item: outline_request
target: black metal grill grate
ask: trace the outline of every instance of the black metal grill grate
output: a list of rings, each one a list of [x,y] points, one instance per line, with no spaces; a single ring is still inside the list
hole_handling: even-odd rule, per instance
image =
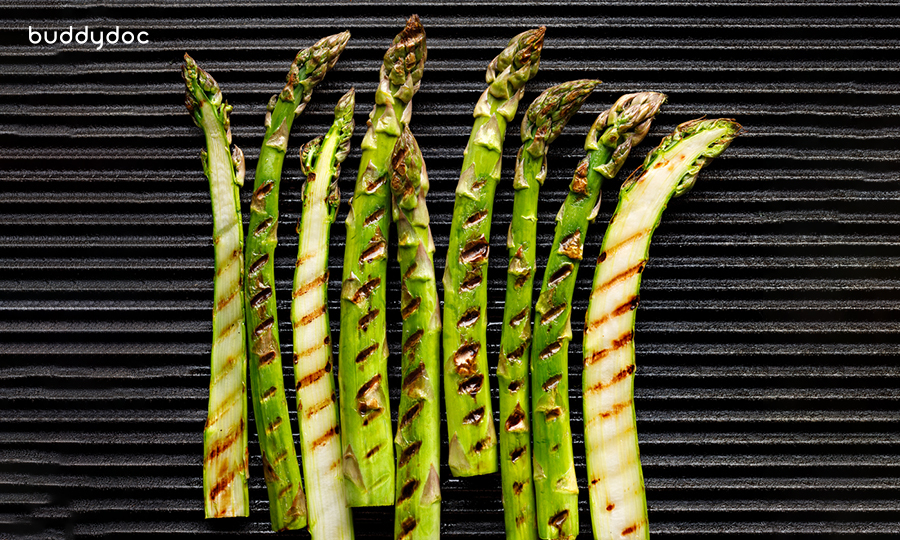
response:
[[[211,218],[207,187],[197,156],[203,141],[184,110],[178,68],[186,50],[216,77],[234,108],[234,137],[253,166],[261,139],[265,101],[279,88],[293,53],[324,35],[347,29],[354,33],[347,50],[294,128],[281,192],[282,230],[276,263],[283,337],[289,336],[288,303],[300,202],[299,145],[326,130],[335,101],[351,84],[358,90],[358,133],[341,182],[344,195],[351,193],[365,118],[372,105],[380,57],[409,14],[418,12],[428,33],[429,59],[412,121],[433,180],[429,200],[441,273],[455,184],[485,66],[514,33],[543,24],[549,27],[540,74],[530,85],[518,116],[542,88],[573,78],[594,77],[606,80],[555,144],[542,198],[539,260],[546,258],[553,222],[592,119],[622,93],[640,90],[666,91],[671,102],[625,168],[630,171],[675,124],[699,116],[734,116],[749,130],[709,169],[689,196],[672,202],[654,239],[637,322],[637,413],[653,535],[668,538],[896,538],[900,531],[900,438],[898,344],[900,209],[900,11],[894,3],[666,2],[434,3],[428,7],[355,1],[249,7],[237,2],[193,2],[193,7],[94,5],[59,2],[7,3],[0,18],[0,506],[0,537],[74,538],[255,536],[270,532],[259,454],[251,435],[251,517],[246,520],[202,520],[201,431],[206,411],[212,295]],[[501,538],[503,529],[498,476],[456,480],[443,467],[443,534],[457,538]],[[142,46],[39,46],[28,43],[27,28],[62,29],[71,25],[148,31],[150,43]],[[496,360],[506,261],[504,245],[512,198],[510,181],[498,188],[490,279],[491,353]],[[392,508],[355,510],[358,538],[390,538]],[[623,175],[606,186],[600,219],[587,240],[586,261],[594,260]],[[575,303],[571,387],[580,388],[580,337],[586,301]],[[340,276],[346,207],[333,230],[332,276]],[[579,482],[585,483],[579,391],[573,397]],[[504,173],[509,178],[520,135],[515,121],[508,130]],[[578,298],[586,298],[595,265],[587,261],[580,272]],[[331,280],[331,321],[337,332],[339,282]],[[388,335],[394,351],[400,343],[396,308]],[[398,308],[398,267],[393,263],[391,303]],[[582,531],[590,537],[589,514],[582,490]]]

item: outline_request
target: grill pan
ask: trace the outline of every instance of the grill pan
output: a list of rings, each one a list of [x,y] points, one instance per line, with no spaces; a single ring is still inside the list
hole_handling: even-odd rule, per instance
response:
[[[216,77],[233,108],[234,140],[246,153],[250,186],[268,97],[279,89],[295,52],[325,35],[350,29],[351,43],[294,127],[282,184],[282,224],[276,266],[283,351],[290,358],[289,293],[300,207],[299,145],[326,131],[335,101],[351,86],[357,87],[357,134],[340,182],[345,201],[352,191],[366,117],[372,105],[381,55],[410,14],[419,13],[428,35],[429,58],[411,124],[424,153],[433,186],[428,198],[436,244],[437,273],[442,273],[455,187],[485,67],[515,33],[543,24],[548,28],[542,64],[507,132],[503,181],[497,191],[489,279],[489,356],[496,363],[505,283],[505,236],[512,206],[511,178],[522,112],[541,89],[578,77],[604,81],[552,148],[540,209],[538,264],[547,259],[554,221],[592,119],[623,93],[650,89],[668,93],[669,103],[618,179],[606,183],[598,224],[589,232],[577,288],[570,355],[576,462],[581,492],[582,537],[590,538],[580,397],[581,334],[594,263],[621,181],[677,123],[700,116],[737,118],[747,130],[684,197],[672,201],[654,238],[637,320],[636,405],[652,535],[667,538],[897,538],[900,533],[900,439],[898,346],[900,207],[900,85],[900,9],[891,2],[627,2],[463,2],[444,0],[427,5],[362,1],[257,4],[234,2],[143,3],[7,2],[0,10],[0,464],[0,537],[48,539],[256,537],[271,533],[259,450],[250,431],[250,518],[203,520],[201,458],[209,372],[213,260],[208,187],[198,158],[203,139],[183,107],[179,67],[185,50]],[[443,466],[443,537],[503,538],[499,476],[454,479]],[[149,44],[128,46],[33,45],[27,28],[63,30],[71,26],[148,32]],[[392,407],[396,416],[399,376],[399,267],[392,259],[389,277]],[[333,342],[337,340],[345,203],[332,232],[330,299]],[[357,538],[392,538],[393,508],[355,509]],[[291,372],[287,372],[288,403],[294,403]],[[242,190],[245,219],[251,189]]]

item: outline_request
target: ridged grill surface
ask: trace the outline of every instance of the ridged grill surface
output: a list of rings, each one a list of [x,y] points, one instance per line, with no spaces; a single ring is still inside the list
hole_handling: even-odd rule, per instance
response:
[[[605,183],[600,216],[589,234],[577,286],[570,357],[573,415],[583,537],[590,537],[580,397],[581,332],[596,256],[622,180],[676,124],[699,116],[737,118],[747,131],[705,172],[691,194],[671,202],[653,239],[637,317],[636,406],[652,534],[667,538],[896,538],[900,533],[900,254],[900,83],[900,10],[890,2],[633,2],[524,3],[439,1],[427,7],[366,1],[246,6],[239,2],[147,3],[135,6],[46,2],[10,3],[0,10],[0,522],[0,534],[26,538],[255,537],[269,532],[268,507],[255,433],[251,432],[251,518],[210,521],[203,520],[201,458],[209,373],[213,262],[210,198],[198,155],[204,141],[183,107],[179,67],[185,50],[216,77],[233,109],[234,140],[247,154],[249,186],[262,137],[265,103],[280,87],[293,54],[322,36],[349,28],[354,37],[293,130],[284,175],[276,272],[283,350],[290,357],[289,293],[297,241],[293,226],[301,215],[298,146],[327,129],[336,99],[353,85],[357,91],[357,134],[340,182],[345,202],[352,189],[383,51],[413,11],[420,15],[428,36],[429,58],[411,123],[424,152],[432,184],[428,200],[435,235],[437,272],[442,274],[456,181],[486,65],[514,34],[543,24],[548,27],[542,65],[507,133],[503,181],[497,192],[490,264],[489,352],[496,363],[505,286],[506,234],[512,206],[512,171],[523,110],[543,88],[574,78],[599,78],[605,81],[554,145],[540,207],[539,262],[546,259],[556,216],[593,118],[623,93],[654,89],[669,94],[669,103],[618,179]],[[501,539],[504,527],[498,475],[456,480],[442,467],[444,537]],[[148,31],[149,45],[31,45],[27,26],[43,30],[77,27]],[[332,231],[330,301],[334,344],[337,340],[345,203]],[[355,509],[358,538],[391,538],[393,508]],[[393,354],[399,351],[399,268],[392,259],[388,337]],[[396,415],[399,354],[391,355],[392,406]],[[292,373],[287,372],[288,402],[294,404]],[[243,189],[245,222],[250,189]]]

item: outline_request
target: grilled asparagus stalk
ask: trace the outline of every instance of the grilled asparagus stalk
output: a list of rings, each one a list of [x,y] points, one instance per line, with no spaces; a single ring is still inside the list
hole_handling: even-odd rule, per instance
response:
[[[398,231],[398,256],[401,274],[402,360],[402,385],[400,397],[398,430],[395,439],[397,453],[395,535],[396,540],[437,540],[440,536],[440,400],[439,396],[441,323],[433,261],[434,245],[429,224],[429,216],[425,201],[429,183],[420,149],[407,126],[395,145],[392,158],[390,187],[393,195],[393,215]]]
[[[340,440],[339,414],[335,398],[335,387],[331,368],[332,352],[327,300],[329,237],[340,200],[337,181],[340,173],[340,166],[349,152],[354,123],[355,92],[351,89],[336,105],[334,122],[326,135],[312,140],[301,149],[301,163],[307,178],[303,188],[303,214],[298,230],[299,235],[298,256],[295,268],[291,310],[293,333],[295,381],[303,467],[306,483],[309,528],[312,539],[327,540],[353,539],[353,524],[344,486]]]
[[[527,109],[521,128],[522,145],[517,156],[514,181],[515,194],[513,211],[507,241],[510,259],[508,270],[500,353],[497,374],[500,387],[500,411],[501,427],[499,436],[504,512],[507,538],[521,540],[536,539],[534,487],[532,477],[529,388],[532,294],[535,270],[538,195],[547,173],[547,154],[548,148],[600,81],[579,80],[561,84],[545,90]]]
[[[387,246],[390,222],[389,164],[395,143],[411,114],[411,99],[419,87],[426,57],[425,34],[418,17],[413,15],[385,54],[375,98],[376,104],[369,118],[367,132],[362,143],[362,158],[354,194],[346,223],[347,232],[342,279],[339,367],[341,402],[342,441],[348,495],[351,506],[369,506],[390,505],[394,502],[394,466],[391,419],[387,387],[386,298]]]
[[[247,440],[246,361],[246,337],[244,319],[244,299],[242,294],[243,236],[238,188],[243,184],[244,170],[243,152],[236,146],[230,152],[231,137],[229,117],[232,107],[225,102],[217,82],[186,53],[181,74],[186,85],[185,104],[196,125],[202,129],[206,142],[206,150],[201,152],[202,167],[209,181],[213,211],[215,263],[213,322],[213,335],[208,413],[204,431],[204,446],[203,475],[205,516],[209,518],[247,516],[249,511],[247,484],[248,458]]]
[[[443,347],[444,381],[449,443],[449,465],[453,476],[470,476],[497,472],[497,444],[488,381],[486,341],[487,273],[491,218],[494,193],[501,174],[501,156],[507,123],[514,117],[526,83],[537,73],[545,29],[541,27],[515,36],[508,45],[489,65],[486,76],[488,87],[477,102],[474,112],[475,122],[465,151],[461,176],[457,187],[444,276]]]
[[[250,330],[248,355],[252,399],[270,506],[270,516],[273,530],[304,528],[307,522],[305,498],[290,423],[282,420],[288,418],[278,328],[274,278],[274,252],[277,242],[279,183],[292,122],[305,108],[314,88],[334,65],[349,39],[349,31],[323,38],[311,47],[300,51],[291,65],[284,88],[269,101],[266,116],[266,131],[258,162],[250,211],[250,221],[246,250],[246,276],[247,326]]]
[[[589,132],[585,145],[586,155],[577,168],[565,201],[558,214],[555,234],[536,307],[532,354],[532,381],[533,385],[535,476],[538,506],[538,528],[541,538],[575,538],[579,532],[578,493],[573,460],[568,387],[568,346],[572,336],[570,321],[575,282],[589,223],[596,215],[603,180],[616,175],[633,147],[643,139],[665,98],[662,94],[648,92],[623,96],[612,108],[599,116]]]
[[[642,168],[629,178],[621,187],[618,205],[604,237],[596,270],[585,324],[583,385],[585,430],[590,502],[594,539],[649,539],[646,500],[640,463],[633,398],[634,362],[634,324],[641,274],[646,264],[651,236],[670,198],[680,196],[692,188],[701,169],[727,148],[741,128],[735,121],[727,119],[689,121],[681,125],[647,156]]]

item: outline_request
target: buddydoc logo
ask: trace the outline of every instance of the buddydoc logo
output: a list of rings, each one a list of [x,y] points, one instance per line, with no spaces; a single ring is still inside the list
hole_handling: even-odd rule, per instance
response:
[[[66,30],[34,30],[30,25],[28,31],[30,44],[38,45],[44,43],[50,45],[57,43],[67,45],[73,43],[80,45],[90,43],[96,46],[98,51],[105,45],[115,45],[119,43],[130,45],[134,43],[145,44],[149,43],[147,31],[132,32],[127,30],[120,33],[120,27],[116,25],[115,30],[106,32],[92,30],[87,26],[77,31],[71,26]]]

